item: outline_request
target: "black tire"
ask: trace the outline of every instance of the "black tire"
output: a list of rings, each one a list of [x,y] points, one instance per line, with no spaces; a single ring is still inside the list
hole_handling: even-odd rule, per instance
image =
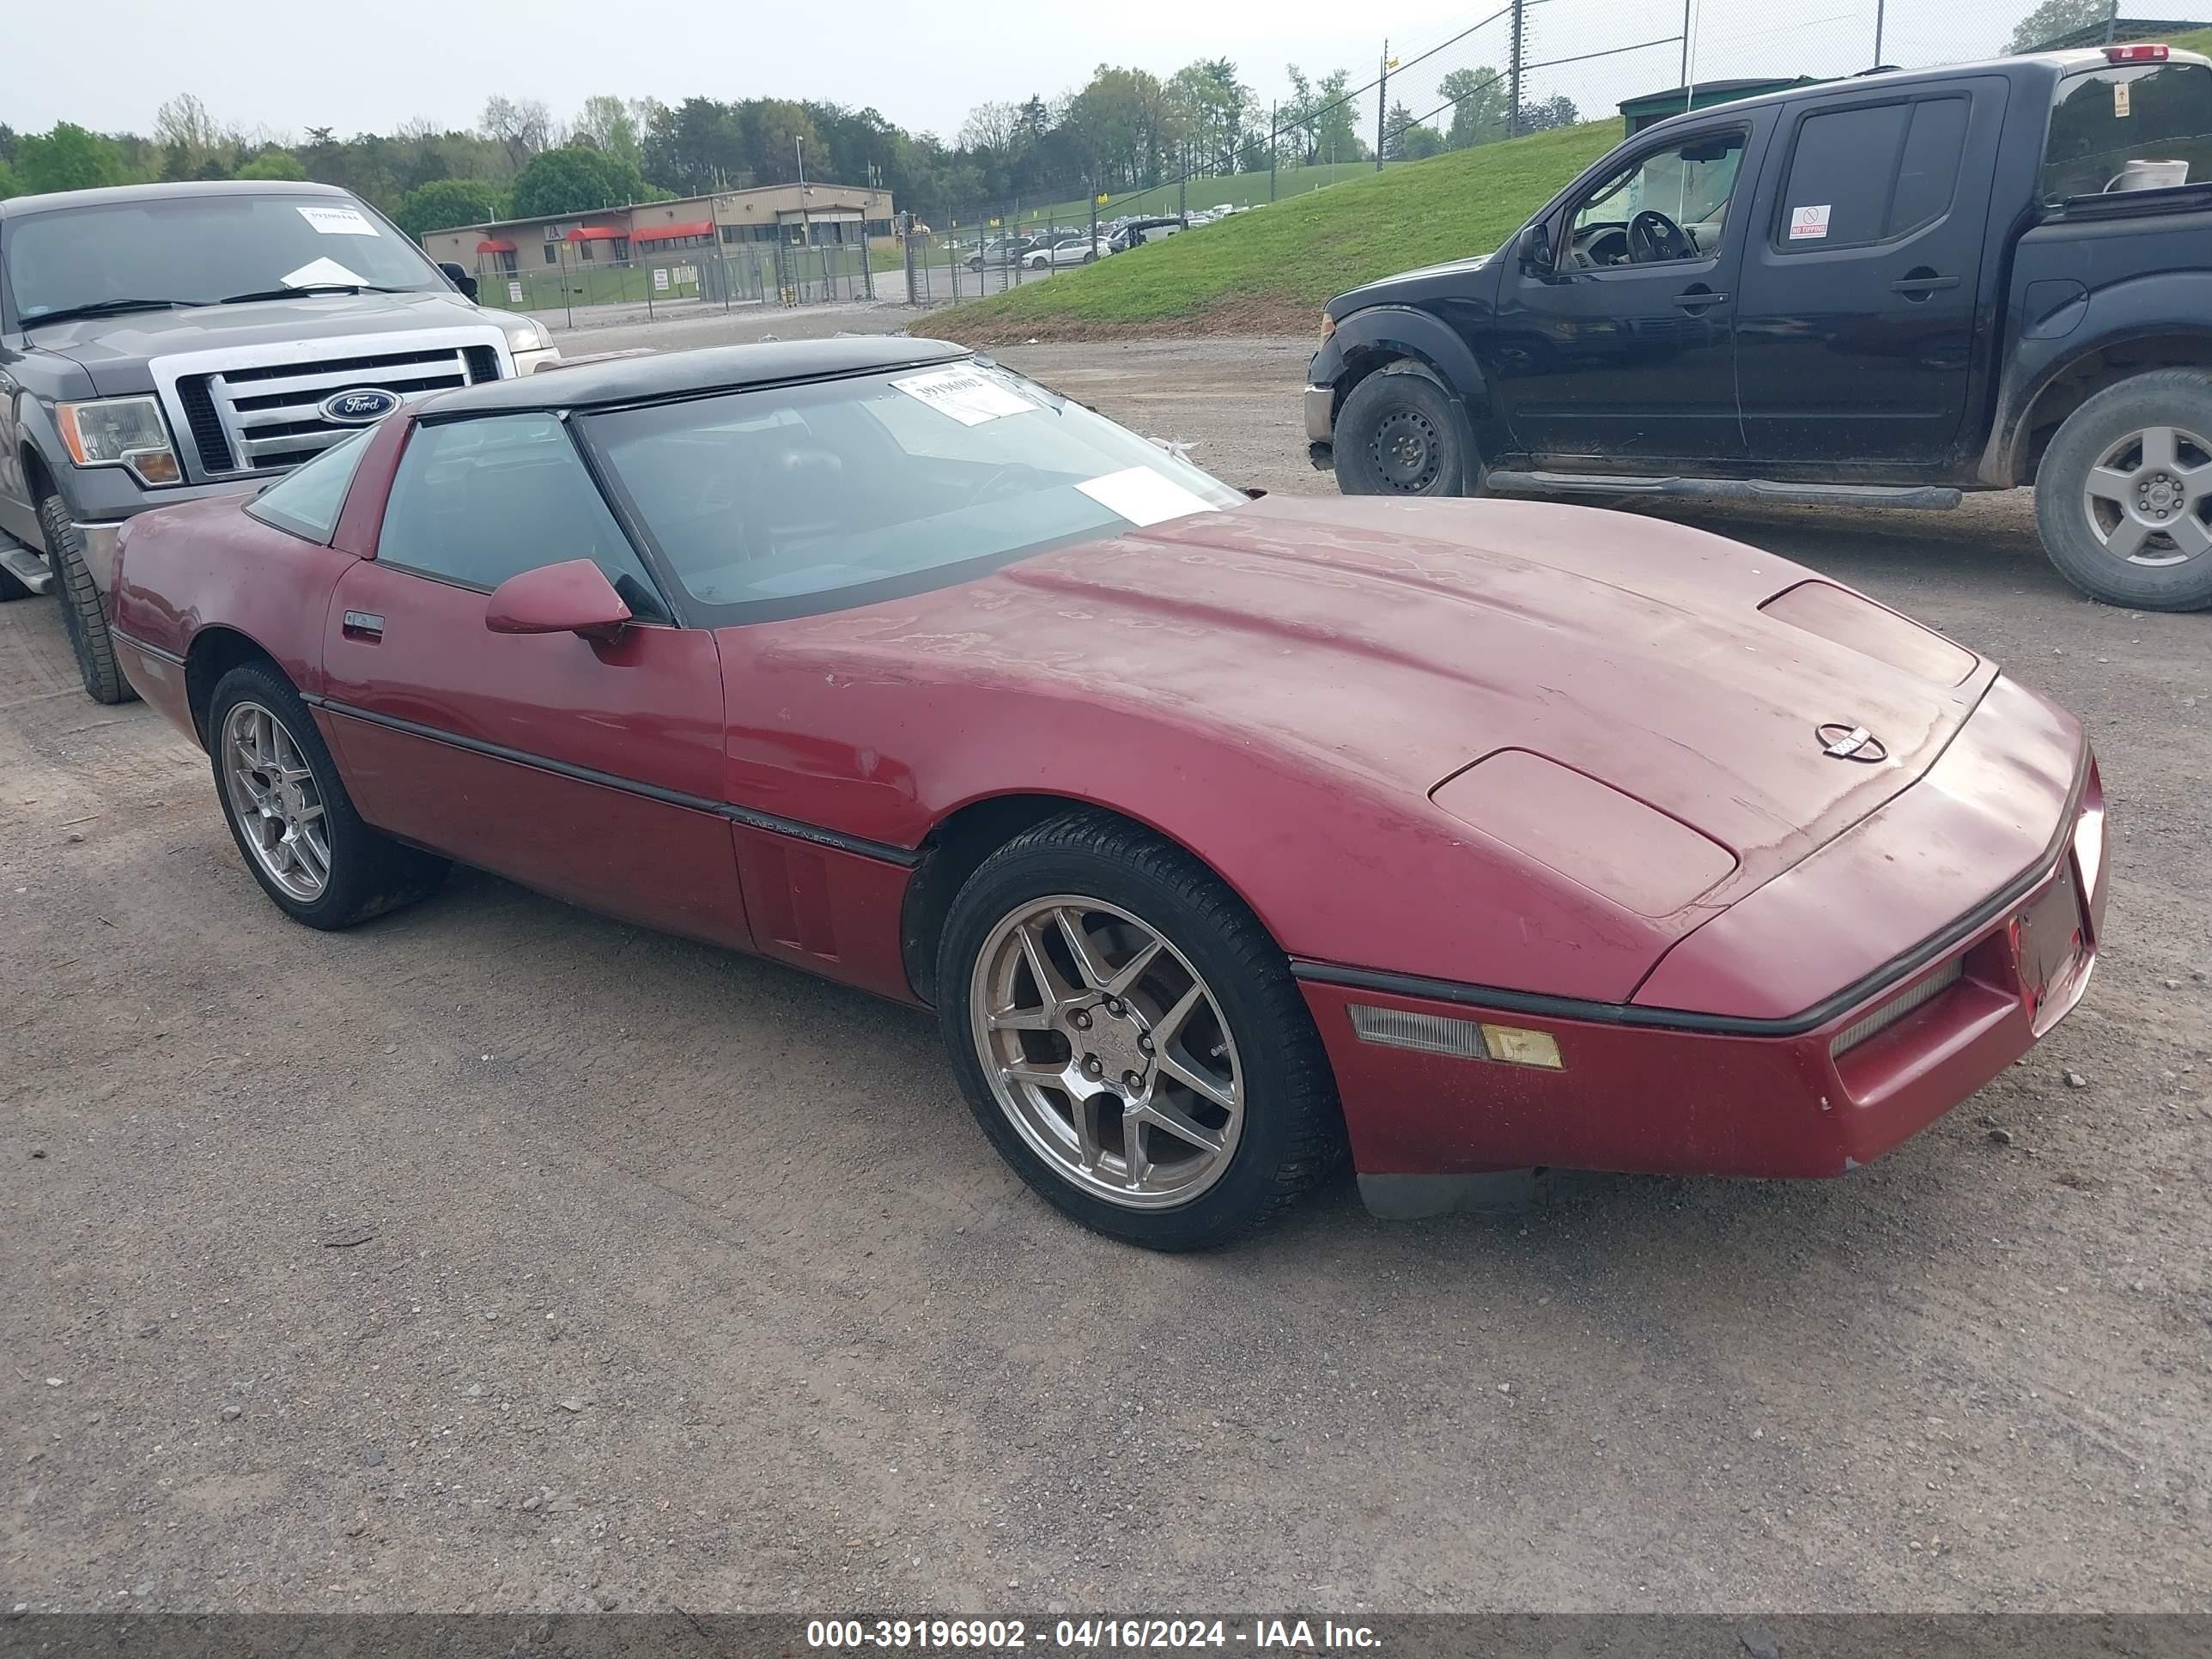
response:
[[[84,690],[95,702],[112,705],[133,700],[137,695],[123,675],[117,660],[102,599],[86,565],[82,542],[61,496],[50,493],[40,501],[38,513],[63,624],[79,667]]]
[[[1263,1226],[1342,1161],[1346,1137],[1333,1077],[1322,1042],[1282,951],[1241,900],[1192,856],[1124,821],[1096,812],[1071,811],[1020,835],[986,860],[955,896],[939,949],[936,984],[941,1028],[963,1091],[984,1135],[1038,1194],[1069,1217],[1094,1231],[1149,1249],[1178,1252],[1220,1247]],[[1203,979],[1237,1055],[1242,1127],[1224,1167],[1201,1192],[1172,1207],[1133,1210],[1088,1192],[1030,1145],[992,1089],[969,1012],[971,987],[984,947],[1000,925],[1026,904],[1063,893],[1092,897],[1139,917]]]
[[[449,867],[447,860],[397,842],[361,820],[310,714],[284,676],[270,662],[257,660],[239,665],[217,681],[209,704],[206,732],[218,803],[249,871],[277,907],[295,921],[324,931],[344,928],[414,902],[436,889]],[[328,830],[329,876],[319,896],[307,902],[284,890],[269,874],[250,842],[226,776],[223,734],[233,711],[248,702],[266,710],[280,722],[310,770]]]
[[[1081,263],[1087,264],[1095,262],[1097,257],[1095,249],[1084,256]]]
[[[2135,434],[2162,427],[2182,435],[2180,468],[2212,464],[2212,374],[2179,368],[2150,371],[2106,388],[2086,400],[2057,429],[2040,461],[2034,483],[2037,520],[2043,546],[2056,568],[2078,589],[2106,603],[2142,610],[2186,611],[2212,607],[2212,497],[2172,509],[2195,518],[2194,550],[2156,530],[2132,559],[2113,551],[2105,538],[2119,532],[2128,517],[2118,503],[2087,495],[2093,471],[2113,460]],[[2155,498],[2142,497],[2146,513]]]
[[[1480,470],[1462,440],[1458,416],[1445,389],[1422,368],[1401,364],[1369,374],[1346,397],[1334,428],[1334,466],[1341,494],[1449,496],[1469,494]]]

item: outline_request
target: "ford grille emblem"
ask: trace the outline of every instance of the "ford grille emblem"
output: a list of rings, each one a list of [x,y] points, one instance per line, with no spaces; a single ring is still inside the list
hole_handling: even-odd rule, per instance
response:
[[[339,392],[319,404],[321,415],[331,421],[348,425],[367,425],[380,420],[398,407],[401,399],[395,392],[380,388],[360,388]]]
[[[1816,727],[1816,735],[1826,757],[1867,763],[1879,763],[1889,757],[1887,746],[1864,726],[1832,721]]]

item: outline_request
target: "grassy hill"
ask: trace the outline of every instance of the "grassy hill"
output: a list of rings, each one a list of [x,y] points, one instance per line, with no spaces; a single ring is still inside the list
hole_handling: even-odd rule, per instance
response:
[[[1164,240],[930,316],[927,331],[969,343],[988,343],[1033,337],[1083,337],[1137,331],[1277,328],[1304,332],[1322,301],[1346,289],[1395,270],[1482,252],[1495,246],[1578,170],[1620,140],[1620,124],[1609,119],[1397,166],[1179,234]]]

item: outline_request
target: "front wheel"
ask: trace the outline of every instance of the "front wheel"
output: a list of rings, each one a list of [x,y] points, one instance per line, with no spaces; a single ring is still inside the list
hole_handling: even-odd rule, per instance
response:
[[[1345,399],[1334,428],[1334,466],[1341,494],[1447,496],[1465,494],[1475,471],[1462,439],[1458,416],[1443,388],[1425,371],[1412,368],[1395,368],[1373,373],[1358,384]]]
[[[1073,812],[1028,831],[986,860],[956,896],[940,947],[936,983],[941,1026],[965,1093],[984,1134],[1033,1188],[1065,1213],[1095,1231],[1149,1248],[1180,1251],[1221,1245],[1264,1224],[1327,1172],[1342,1155],[1342,1123],[1326,1054],[1281,951],[1242,902],[1195,860],[1131,825],[1097,813]]]
[[[394,842],[361,820],[312,718],[289,683],[269,663],[251,661],[233,669],[217,683],[210,700],[206,726],[216,787],[228,823],[252,875],[280,910],[307,926],[327,930],[346,927],[423,896],[444,878],[447,861]]]
[[[137,696],[122,673],[117,659],[102,599],[85,560],[82,543],[65,503],[58,495],[51,494],[40,500],[38,515],[61,617],[87,695],[102,704],[119,704]]]
[[[2046,552],[2061,574],[2083,592],[2106,603],[2141,609],[2181,611],[2212,607],[2212,376],[2192,369],[2153,371],[2107,387],[2086,400],[2057,429],[2038,468],[2034,488],[2038,526]]]

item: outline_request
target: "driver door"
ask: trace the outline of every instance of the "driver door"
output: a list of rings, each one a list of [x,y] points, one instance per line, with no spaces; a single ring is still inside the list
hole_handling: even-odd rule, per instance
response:
[[[1540,465],[1604,471],[1615,462],[1661,463],[1686,472],[1746,457],[1734,372],[1735,295],[1761,123],[1738,118],[1635,150],[1542,222],[1551,265],[1515,246],[1500,289],[1496,360],[1500,401],[1516,441]]]

